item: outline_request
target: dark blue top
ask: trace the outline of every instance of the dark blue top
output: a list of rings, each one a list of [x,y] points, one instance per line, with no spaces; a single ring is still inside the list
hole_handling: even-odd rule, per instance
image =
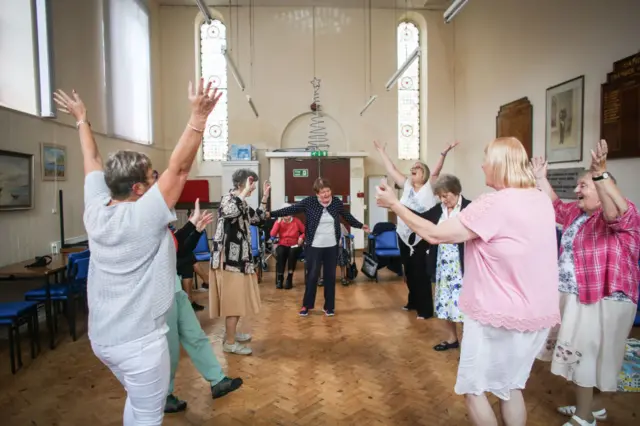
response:
[[[317,196],[310,196],[289,207],[274,211],[269,214],[273,218],[277,218],[295,215],[298,213],[305,213],[306,217],[306,221],[305,244],[309,246],[313,243],[315,234],[325,207],[320,204]],[[341,234],[340,225],[340,217],[343,217],[349,225],[355,228],[362,229],[363,224],[345,210],[343,202],[338,197],[333,197],[331,202],[326,208],[329,214],[333,217],[336,242],[340,241]]]

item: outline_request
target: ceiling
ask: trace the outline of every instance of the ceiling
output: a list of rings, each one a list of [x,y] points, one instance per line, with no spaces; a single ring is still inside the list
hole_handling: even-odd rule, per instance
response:
[[[368,6],[369,0],[205,0],[208,6],[237,6],[246,7],[252,4],[256,7],[313,7],[311,6],[324,7],[359,8]],[[396,8],[400,10],[405,9],[445,9],[451,2],[451,0],[371,0],[371,7],[381,9],[387,8],[390,9]],[[196,6],[195,0],[154,0],[161,5],[188,6]]]

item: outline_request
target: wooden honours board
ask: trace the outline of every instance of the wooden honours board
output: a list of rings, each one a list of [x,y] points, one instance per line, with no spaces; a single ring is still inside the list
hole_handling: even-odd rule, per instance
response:
[[[625,158],[640,157],[640,52],[618,61],[613,64],[613,71],[607,74],[607,82],[601,85],[601,138],[607,141],[609,149],[608,158]]]
[[[501,106],[496,119],[496,137],[515,137],[522,143],[530,159],[532,156],[532,133],[533,107],[527,97],[525,97]]]

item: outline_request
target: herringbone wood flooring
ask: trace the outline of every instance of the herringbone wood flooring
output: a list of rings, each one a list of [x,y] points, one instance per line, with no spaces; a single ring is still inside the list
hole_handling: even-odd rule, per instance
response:
[[[183,352],[176,382],[176,394],[189,402],[189,409],[184,413],[165,416],[165,426],[196,425],[463,425],[468,424],[464,399],[453,392],[459,351],[437,353],[430,348],[440,340],[438,320],[421,321],[399,308],[405,303],[406,289],[402,281],[384,274],[380,283],[369,282],[360,276],[354,286],[337,288],[337,316],[328,319],[316,311],[307,318],[299,318],[297,314],[303,290],[298,272],[296,287],[292,291],[276,290],[273,285],[273,274],[267,274],[261,288],[264,312],[253,323],[253,356],[246,357],[224,354],[221,349],[222,323],[210,320],[206,313],[199,314],[205,331],[211,336],[216,354],[229,375],[242,377],[246,382],[240,390],[212,402],[208,388]],[[58,336],[63,339],[56,350],[48,351],[42,337],[44,353],[32,362],[25,356],[25,366],[15,377],[8,373],[8,355],[5,347],[0,355],[0,423],[7,426],[87,425],[98,426],[120,424],[124,400],[123,389],[112,375],[93,355],[85,333],[77,342],[71,342],[63,329]],[[553,411],[557,405],[572,402],[570,387],[562,380],[550,374],[548,364],[536,363],[525,394],[529,415],[528,425],[562,425],[565,419]],[[609,425],[637,425],[639,394],[615,394],[605,398],[610,415]],[[318,306],[322,307],[322,289],[319,289]],[[206,301],[206,295],[195,293],[202,303]],[[492,398],[496,412],[500,405]]]

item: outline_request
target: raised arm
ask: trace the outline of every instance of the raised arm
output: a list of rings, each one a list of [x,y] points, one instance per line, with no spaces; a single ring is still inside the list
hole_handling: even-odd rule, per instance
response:
[[[601,140],[598,145],[596,151],[591,150],[592,161],[590,168],[591,173],[602,207],[604,217],[606,221],[611,222],[615,221],[621,217],[628,211],[629,207],[627,201],[622,195],[613,178],[603,178],[606,171],[606,159],[608,151],[608,147],[605,140]]]
[[[460,143],[456,141],[447,146],[441,153],[437,163],[431,171],[430,177],[430,181],[435,182],[441,173],[444,163],[449,152]]]
[[[204,81],[201,77],[195,93],[193,89],[193,84],[189,82],[189,99],[192,109],[190,118],[179,140],[170,157],[167,169],[163,172],[158,180],[158,187],[169,208],[173,208],[179,199],[187,179],[195,157],[202,142],[202,138],[207,118],[217,103],[222,93],[216,89],[211,92],[211,81],[204,88]]]
[[[541,157],[533,157],[531,163],[536,180],[538,188],[549,196],[553,203],[554,202],[559,199],[557,195],[548,181],[547,178],[548,162]]]
[[[91,129],[89,121],[87,119],[87,113],[85,105],[74,89],[72,92],[73,97],[68,96],[64,91],[58,90],[54,95],[54,100],[59,106],[58,110],[64,113],[72,115],[76,121],[76,126],[79,130],[79,134],[81,145],[81,149],[83,156],[84,170],[85,176],[94,171],[103,171],[103,162]]]
[[[399,187],[403,187],[407,178],[407,177],[398,170],[387,154],[385,149],[386,145],[382,145],[379,141],[373,141],[374,145],[376,149],[380,155],[388,175]]]
[[[432,244],[460,243],[474,239],[479,236],[463,225],[457,217],[445,221],[437,225],[426,219],[422,218],[400,203],[391,187],[384,180],[376,190],[377,205],[391,209],[394,213],[404,221],[409,228],[423,239]]]

